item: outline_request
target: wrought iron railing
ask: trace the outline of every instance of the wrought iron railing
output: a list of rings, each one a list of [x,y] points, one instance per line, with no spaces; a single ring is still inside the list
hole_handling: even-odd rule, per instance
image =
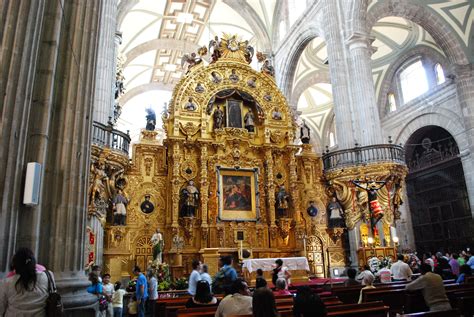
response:
[[[92,143],[102,147],[108,147],[112,149],[124,152],[127,156],[129,153],[129,148],[131,140],[127,130],[127,133],[114,129],[111,124],[107,125],[94,121],[93,124],[92,139]]]
[[[384,162],[392,162],[401,164],[405,164],[405,154],[402,146],[390,144],[382,144],[378,145],[375,145],[360,147],[349,149],[323,153],[323,162],[325,171],[338,168]]]

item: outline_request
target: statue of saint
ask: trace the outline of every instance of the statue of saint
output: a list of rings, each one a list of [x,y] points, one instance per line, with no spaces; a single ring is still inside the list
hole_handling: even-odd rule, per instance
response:
[[[147,109],[146,110],[147,113],[146,118],[146,130],[150,131],[154,131],[155,130],[156,122],[156,115],[153,109],[149,108]]]
[[[127,212],[126,207],[128,203],[128,200],[121,189],[119,189],[113,200],[114,225],[119,225],[123,226],[126,225],[126,216]]]
[[[151,239],[151,243],[153,244],[153,259],[154,261],[158,261],[158,265],[162,263],[162,253],[164,245],[164,240],[162,235],[159,229],[157,229],[155,233],[153,235]]]
[[[256,77],[252,77],[247,81],[247,85],[252,88],[256,88],[256,79],[257,81]]]
[[[142,212],[146,213],[147,214],[152,213],[154,210],[154,205],[150,200],[151,196],[147,194],[146,196],[145,194],[145,200],[141,203],[140,207]]]
[[[217,84],[221,82],[222,80],[222,78],[217,72],[213,71],[211,73],[213,83]]]
[[[105,200],[106,194],[106,185],[108,181],[108,177],[105,171],[105,164],[102,160],[98,160],[96,164],[91,164],[91,173],[93,176],[93,180],[89,190],[89,203],[91,204],[95,203],[96,199],[99,200]]]
[[[187,100],[189,101],[185,104],[184,109],[190,111],[195,111],[197,108],[196,104],[193,102],[191,97]]]
[[[190,180],[185,188],[182,189],[181,196],[182,204],[181,202],[180,215],[182,217],[194,217],[196,211],[198,207],[199,199],[199,193],[198,189],[194,185],[194,181]]]
[[[352,183],[356,186],[366,191],[368,199],[369,205],[370,216],[371,226],[374,236],[378,233],[376,225],[384,216],[384,212],[378,201],[377,193],[381,188],[385,186],[386,182],[384,181],[377,181],[371,180],[367,181],[353,180]]]
[[[235,83],[239,81],[239,78],[237,74],[236,73],[235,69],[232,69],[231,71],[231,75],[229,77],[230,81],[234,83]]]
[[[255,128],[254,119],[254,115],[250,108],[244,117],[244,121],[245,127],[246,128],[248,132],[254,132],[254,126]]]
[[[327,208],[328,222],[328,228],[334,228],[345,227],[344,215],[344,211],[341,205],[338,201],[336,196],[334,195],[331,199],[331,201],[328,206]]]
[[[265,61],[261,69],[261,73],[262,72],[271,76],[274,77],[275,71],[273,66],[271,65],[269,60],[265,60]]]
[[[280,186],[280,188],[276,196],[276,203],[277,217],[281,218],[282,217],[288,217],[288,210],[289,206],[290,196],[286,191],[284,186]]]
[[[197,93],[201,93],[204,92],[205,89],[204,88],[201,83],[198,83],[195,88],[195,90]]]
[[[303,124],[300,129],[300,140],[301,140],[303,144],[309,144],[310,140],[310,129],[307,125],[305,121],[306,120],[303,120]]]
[[[214,121],[214,129],[219,129],[223,128],[224,124],[224,113],[222,109],[221,109],[219,105],[215,110],[213,115]]]

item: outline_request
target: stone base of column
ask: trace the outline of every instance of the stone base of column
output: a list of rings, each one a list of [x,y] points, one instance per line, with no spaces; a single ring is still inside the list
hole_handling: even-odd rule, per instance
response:
[[[56,285],[61,296],[64,307],[64,316],[71,317],[94,317],[98,311],[98,301],[97,297],[91,294],[87,293],[86,289],[91,284],[87,279],[84,272],[74,272],[70,273],[59,273],[55,274]]]

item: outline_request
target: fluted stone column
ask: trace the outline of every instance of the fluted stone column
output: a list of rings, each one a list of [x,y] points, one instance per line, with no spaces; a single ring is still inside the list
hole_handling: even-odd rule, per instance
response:
[[[366,34],[355,33],[347,41],[350,58],[350,63],[352,70],[351,82],[352,100],[351,104],[352,112],[356,115],[356,119],[358,128],[355,134],[358,144],[365,146],[383,143],[381,137],[382,137],[380,120],[376,101],[371,64],[371,58],[372,52],[371,43],[375,39]]]
[[[18,223],[20,214],[22,188],[26,163],[25,154],[27,150],[28,127],[32,105],[32,92],[35,79],[40,39],[40,32],[44,17],[45,3],[40,1],[20,0],[5,0],[2,4],[2,16],[0,17],[1,61],[0,91],[1,95],[0,102],[1,123],[0,128],[0,199],[1,203],[0,220],[0,277],[4,276],[9,269],[10,260],[18,246],[16,239],[20,231]],[[24,211],[32,218],[32,222],[38,222],[39,214],[32,208]],[[30,228],[22,228],[21,231],[25,230],[32,236]],[[30,245],[33,251],[37,251],[37,245]]]
[[[62,295],[67,316],[95,316],[96,298],[84,291],[89,283],[84,271],[84,251],[86,234],[87,198],[92,118],[92,104],[94,93],[95,70],[98,44],[97,39],[101,2],[93,0],[58,1],[54,0],[35,1],[25,0],[11,0],[3,3],[2,63],[1,92],[2,126],[0,160],[0,188],[2,207],[0,217],[0,244],[2,275],[8,270],[8,264],[15,250],[21,246],[29,247],[35,251],[38,261],[54,272],[57,284]],[[22,197],[25,166],[28,161],[37,161],[43,164],[43,184],[38,207],[27,207],[22,204]]]
[[[322,7],[324,20],[323,23],[326,27],[324,36],[327,46],[329,65],[329,69],[333,95],[335,119],[337,133],[338,147],[340,149],[354,148],[354,143],[358,142],[356,138],[358,127],[354,114],[351,109],[350,90],[349,75],[349,67],[347,61],[346,51],[344,47],[341,33],[342,23],[339,16],[339,6],[338,1],[329,0],[325,0],[325,4]]]
[[[464,122],[466,137],[468,144],[458,144],[460,149],[466,149],[461,151],[461,159],[463,167],[471,211],[474,218],[474,67],[472,63],[468,65],[458,65],[455,70],[456,77],[455,79],[458,99],[461,109]]]
[[[115,81],[116,49],[116,32],[117,0],[103,0],[101,4],[101,20],[99,32],[99,42],[96,72],[96,83],[94,103],[94,109],[93,120],[104,124],[108,124],[109,116],[113,116]]]

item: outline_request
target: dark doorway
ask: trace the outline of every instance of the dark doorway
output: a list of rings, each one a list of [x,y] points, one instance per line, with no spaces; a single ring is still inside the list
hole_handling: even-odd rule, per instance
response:
[[[416,248],[418,252],[434,251],[450,252],[456,252],[474,244],[474,222],[472,218],[461,160],[459,156],[459,150],[455,141],[451,134],[442,128],[435,126],[427,126],[416,131],[409,139],[406,146],[406,157],[409,173],[406,179],[408,197],[415,237]]]

